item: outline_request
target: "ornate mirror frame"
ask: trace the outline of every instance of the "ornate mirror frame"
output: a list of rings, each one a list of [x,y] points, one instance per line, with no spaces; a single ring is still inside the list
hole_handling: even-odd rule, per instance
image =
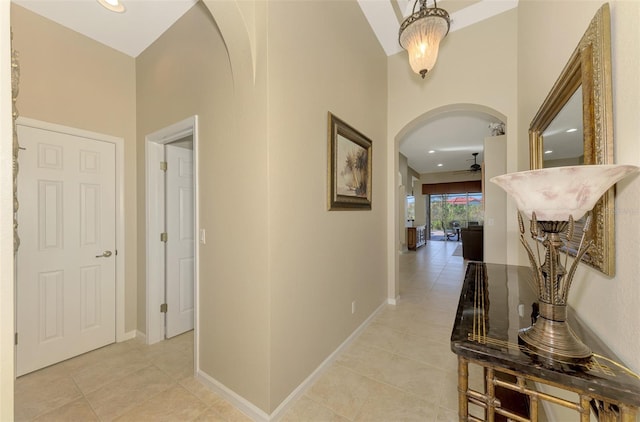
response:
[[[609,4],[605,3],[597,12],[562,72],[531,123],[529,128],[530,160],[531,169],[543,168],[543,133],[578,88],[582,86],[582,92],[584,143],[584,164],[614,164],[611,61],[610,18]],[[582,259],[585,263],[610,276],[615,275],[614,203],[614,188],[610,188],[594,207],[590,234],[595,244]]]
[[[18,141],[16,122],[19,115],[16,104],[19,91],[20,70],[17,51],[13,49],[13,34],[11,31],[11,76],[12,98],[12,129],[13,134],[12,155],[13,177],[13,231],[14,257],[18,250],[20,243],[20,239],[18,233],[18,210],[19,206],[18,199],[18,188],[17,183],[19,167],[18,160],[18,155],[20,147]]]

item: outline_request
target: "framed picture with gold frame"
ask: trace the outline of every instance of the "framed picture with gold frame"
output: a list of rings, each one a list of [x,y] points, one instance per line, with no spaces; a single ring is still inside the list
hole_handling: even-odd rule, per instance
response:
[[[328,210],[370,210],[372,202],[371,198],[372,184],[372,141],[364,135],[342,120],[329,112],[328,117]]]

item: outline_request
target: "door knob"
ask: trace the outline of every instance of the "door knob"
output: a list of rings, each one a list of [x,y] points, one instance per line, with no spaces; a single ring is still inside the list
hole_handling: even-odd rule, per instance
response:
[[[103,254],[100,255],[96,255],[96,258],[100,258],[104,257],[106,258],[111,256],[112,254],[112,252],[108,250],[106,251],[104,251]]]

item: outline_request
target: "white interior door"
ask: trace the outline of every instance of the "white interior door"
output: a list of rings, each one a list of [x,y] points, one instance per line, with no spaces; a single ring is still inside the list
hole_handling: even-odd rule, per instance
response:
[[[21,245],[17,255],[17,375],[21,375],[100,347],[115,341],[115,225],[116,221],[115,182],[115,144],[48,130],[18,125],[19,142],[27,149],[20,152],[18,190],[20,204],[18,220]]]
[[[166,230],[168,237],[166,245],[166,301],[167,305],[166,322],[166,339],[193,329],[194,325],[194,198],[193,179],[193,150],[187,147],[166,144],[165,149],[165,157],[167,165],[165,189],[166,207]]]

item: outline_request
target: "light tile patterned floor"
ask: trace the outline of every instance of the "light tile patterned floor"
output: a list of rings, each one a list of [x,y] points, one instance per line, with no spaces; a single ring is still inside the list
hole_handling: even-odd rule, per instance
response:
[[[459,243],[432,241],[418,251],[400,255],[400,299],[397,306],[386,306],[365,330],[291,407],[281,420],[285,422],[314,421],[403,421],[440,422],[457,420],[457,361],[449,346],[450,332],[464,271],[464,259],[451,255]],[[20,378],[16,382],[16,421],[247,421],[251,420],[193,378],[193,334],[189,333],[149,347],[135,340],[106,347]]]

